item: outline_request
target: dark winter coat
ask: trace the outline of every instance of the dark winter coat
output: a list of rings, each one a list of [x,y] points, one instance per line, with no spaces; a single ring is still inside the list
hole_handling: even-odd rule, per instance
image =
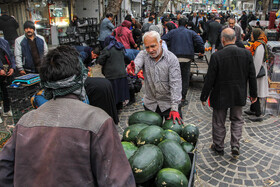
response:
[[[208,30],[209,28],[208,33],[208,41],[212,44],[216,44],[216,42],[218,38],[220,31],[221,33],[222,25],[216,21],[212,22],[209,25]]]
[[[215,109],[225,109],[230,108],[236,106],[243,106],[246,104],[247,92],[247,83],[249,80],[249,95],[252,97],[257,97],[257,89],[256,74],[252,55],[248,50],[240,48],[235,45],[227,45],[223,49],[212,54],[209,66],[204,85],[201,95],[200,100],[205,102],[210,94],[210,105]]]
[[[188,29],[183,26],[178,27],[180,28],[174,29],[172,30],[163,36],[162,37],[163,40],[170,43],[170,45],[169,50],[173,53],[178,57],[194,59],[194,45],[195,43],[199,52],[204,53],[204,44],[202,38],[193,31]]]
[[[101,66],[102,64],[102,72],[106,79],[115,79],[122,78],[126,77],[125,63],[124,58],[124,52],[113,47],[109,50],[106,48],[102,50],[100,55],[97,61]]]
[[[2,30],[4,35],[5,40],[7,40],[11,46],[15,43],[15,40],[18,36],[17,29],[19,26],[18,22],[12,17],[7,15],[4,15],[0,16],[0,30]]]

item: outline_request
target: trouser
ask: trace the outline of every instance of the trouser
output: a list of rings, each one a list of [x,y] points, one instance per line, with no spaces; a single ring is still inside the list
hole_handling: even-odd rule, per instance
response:
[[[256,102],[250,105],[250,111],[255,112],[255,114],[258,118],[261,114],[260,99],[259,97],[258,97]]]
[[[224,140],[226,135],[226,131],[225,124],[227,113],[227,109],[222,109],[216,110],[218,109],[213,109],[212,124],[212,134],[213,142],[215,145],[216,149],[220,151],[224,149]],[[231,142],[230,140],[231,147],[240,147],[239,142],[241,138],[242,134],[242,127],[244,123],[243,119],[242,118],[242,107],[240,106],[237,106],[230,108],[231,134]]]
[[[8,112],[10,109],[10,100],[8,95],[7,86],[11,84],[12,77],[0,76],[0,85],[2,93],[2,97],[3,101],[4,112]]]
[[[188,62],[180,62],[181,75],[182,83],[182,99],[184,100],[186,97],[189,86],[190,76],[190,69],[191,63],[190,61]]]
[[[169,116],[169,114],[171,110],[171,108],[168,109],[162,112],[159,107],[158,105],[155,112],[159,114],[162,118],[167,119]],[[179,113],[181,118],[183,119],[182,116],[181,107],[179,104],[178,111]],[[146,111],[150,111],[152,110],[148,109],[144,104],[144,108]]]

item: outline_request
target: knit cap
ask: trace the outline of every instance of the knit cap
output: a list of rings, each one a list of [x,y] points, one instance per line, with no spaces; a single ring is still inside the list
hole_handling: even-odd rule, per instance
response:
[[[26,21],[24,24],[24,29],[30,28],[34,30],[35,30],[35,26],[33,22],[31,21]]]

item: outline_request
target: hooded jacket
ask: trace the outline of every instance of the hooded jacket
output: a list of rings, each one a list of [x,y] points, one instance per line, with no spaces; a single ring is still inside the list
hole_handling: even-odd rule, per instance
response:
[[[135,42],[133,38],[132,33],[129,29],[131,25],[131,22],[126,20],[124,21],[123,21],[121,26],[117,27],[112,34],[114,37],[115,35],[115,37],[117,41],[122,43],[124,45],[125,49],[129,49],[131,48],[130,45],[134,46],[135,44]]]
[[[1,16],[0,17],[0,30],[2,30],[4,35],[5,40],[7,40],[11,46],[12,45],[15,43],[15,40],[18,36],[17,29],[19,26],[19,25],[16,20],[12,17],[7,15],[3,15]]]

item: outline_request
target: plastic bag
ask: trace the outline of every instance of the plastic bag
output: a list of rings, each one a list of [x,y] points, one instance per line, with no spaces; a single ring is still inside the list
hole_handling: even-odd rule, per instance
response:
[[[210,47],[211,47],[211,46],[209,42],[205,42],[204,48],[206,49]]]

